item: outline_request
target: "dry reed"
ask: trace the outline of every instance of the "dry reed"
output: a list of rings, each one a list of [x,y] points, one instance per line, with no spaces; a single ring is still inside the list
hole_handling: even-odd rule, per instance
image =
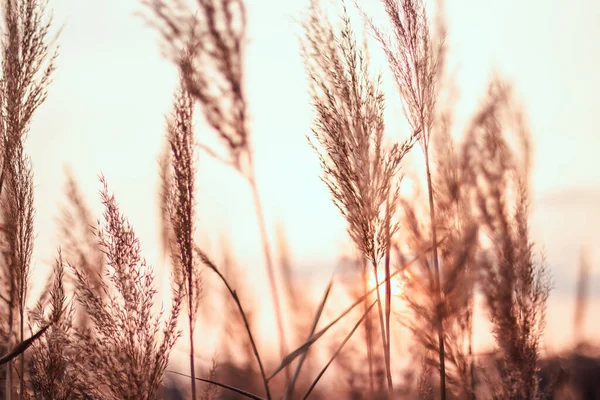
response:
[[[370,75],[366,49],[359,49],[344,5],[341,28],[338,32],[323,15],[325,14],[318,1],[311,1],[307,18],[303,25],[306,36],[303,46],[305,62],[311,85],[310,90],[314,109],[316,114],[313,130],[317,143],[309,142],[318,154],[323,173],[322,179],[331,193],[334,203],[348,222],[347,231],[357,248],[372,265],[377,285],[379,284],[377,270],[390,245],[390,238],[397,228],[389,224],[389,216],[393,215],[398,193],[397,177],[401,160],[413,145],[411,140],[399,146],[395,144],[387,148],[384,142],[385,123],[383,119],[384,97],[380,90],[381,79],[374,81]],[[392,390],[392,380],[385,325],[379,291],[376,291],[382,341],[386,356],[386,373],[388,388]]]
[[[102,399],[155,399],[172,348],[179,335],[177,320],[181,305],[181,286],[175,291],[170,314],[165,322],[161,324],[161,313],[153,315],[152,309],[156,292],[153,286],[154,276],[140,255],[141,245],[128,221],[120,212],[114,196],[109,193],[105,180],[101,178],[103,186],[101,197],[105,210],[103,215],[104,221],[97,232],[101,247],[106,257],[107,269],[101,285],[105,297],[100,297],[93,288],[85,271],[75,265],[72,269],[77,278],[76,297],[89,316],[91,327],[77,329],[77,350],[84,355],[85,363],[81,366],[94,374],[97,386],[102,390]]]
[[[56,53],[52,53],[48,38],[51,22],[45,15],[45,3],[37,0],[6,0],[2,2],[4,36],[2,43],[2,78],[0,82],[0,105],[2,120],[0,127],[0,134],[2,142],[2,159],[0,175],[0,194],[4,195],[3,188],[8,185],[8,191],[2,200],[5,227],[8,234],[9,256],[6,268],[5,279],[9,280],[9,331],[6,346],[10,348],[14,330],[13,324],[14,312],[18,310],[20,341],[24,340],[25,305],[28,288],[29,265],[33,246],[33,185],[30,161],[23,151],[23,144],[29,130],[33,114],[46,98],[48,85],[53,73]],[[20,355],[20,397],[23,398],[24,388],[25,359]],[[6,396],[10,399],[12,395],[12,377],[10,363],[7,367]]]
[[[247,104],[244,89],[244,75],[243,60],[246,29],[246,9],[244,0],[197,0],[197,10],[190,10],[185,1],[141,0],[152,14],[151,22],[159,31],[163,39],[163,48],[168,57],[174,61],[179,68],[187,91],[201,106],[205,119],[213,129],[224,146],[228,155],[224,156],[206,146],[199,145],[206,153],[235,168],[249,183],[258,223],[279,337],[280,355],[283,358],[287,352],[286,338],[283,319],[283,311],[277,285],[275,267],[262,203],[259,193],[247,116]],[[289,383],[291,376],[288,368],[285,375]]]
[[[202,280],[199,266],[194,256],[193,246],[195,229],[195,151],[195,145],[193,129],[193,118],[194,102],[183,85],[175,96],[174,109],[168,125],[168,140],[170,148],[170,170],[163,185],[166,197],[166,207],[170,225],[170,233],[169,238],[176,279],[185,289],[184,294],[187,300],[190,352],[189,356],[192,398],[196,400],[196,392],[194,352],[194,335],[196,320],[200,305]]]
[[[464,163],[469,165],[470,175],[464,180],[472,186],[472,197],[477,219],[487,238],[487,245],[482,247],[479,261],[481,272],[481,287],[488,304],[489,317],[493,325],[493,332],[502,358],[496,363],[500,377],[491,389],[496,397],[516,399],[535,399],[539,396],[537,374],[540,341],[545,319],[546,303],[550,288],[550,280],[544,260],[538,261],[534,258],[533,245],[530,238],[528,219],[530,157],[530,138],[524,115],[515,103],[511,87],[498,78],[490,83],[487,94],[467,133],[464,148]],[[507,133],[513,132],[512,139]]]
[[[381,0],[387,14],[393,33],[392,37],[387,36],[363,11],[365,18],[383,49],[396,82],[401,98],[405,116],[412,131],[410,138],[419,141],[424,154],[426,171],[431,235],[431,243],[433,243],[433,273],[436,287],[438,308],[444,303],[437,247],[437,224],[433,184],[431,175],[430,144],[436,121],[436,103],[438,94],[437,79],[441,74],[443,63],[444,45],[435,46],[430,32],[428,19],[424,2],[420,0]],[[438,336],[441,399],[445,400],[446,394],[445,349],[444,338],[444,323],[442,315],[438,315],[436,325]]]

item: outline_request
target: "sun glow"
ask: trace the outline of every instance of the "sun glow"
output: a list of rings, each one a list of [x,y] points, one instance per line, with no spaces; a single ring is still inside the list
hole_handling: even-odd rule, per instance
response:
[[[391,278],[391,292],[392,296],[399,296],[403,294],[405,290],[405,283],[401,276],[397,275]],[[377,285],[375,275],[371,270],[368,277],[368,285],[371,290],[373,288]],[[377,279],[380,284],[385,281],[385,269],[380,267],[377,271]],[[382,284],[379,289],[380,296],[385,298],[386,288],[385,284]]]

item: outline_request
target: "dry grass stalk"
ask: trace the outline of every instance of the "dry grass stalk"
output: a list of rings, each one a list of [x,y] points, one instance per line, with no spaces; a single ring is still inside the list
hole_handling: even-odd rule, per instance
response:
[[[431,180],[436,198],[434,209],[436,216],[436,229],[445,239],[438,247],[438,266],[442,277],[441,288],[442,303],[438,302],[438,287],[430,260],[424,258],[412,268],[408,269],[403,297],[412,311],[412,318],[407,318],[402,321],[412,332],[415,339],[425,350],[427,355],[437,355],[437,360],[425,357],[430,366],[440,369],[440,339],[433,334],[440,318],[444,323],[444,372],[450,389],[456,394],[463,397],[473,393],[473,362],[471,344],[473,297],[475,270],[474,255],[477,249],[477,225],[471,214],[471,205],[468,200],[468,191],[463,183],[466,174],[459,149],[456,149],[451,135],[452,117],[451,100],[445,107],[437,112],[439,116],[435,125],[436,134],[431,143],[432,156],[435,161],[431,166]],[[404,211],[404,239],[408,248],[418,248],[429,242],[432,235],[431,225],[424,224],[422,216],[428,212],[418,205],[427,203],[422,197],[418,186],[413,199],[401,199]]]
[[[344,12],[341,30],[337,31],[323,15],[319,2],[312,0],[307,20],[303,23],[306,34],[303,50],[306,65],[311,84],[310,90],[316,115],[313,131],[319,146],[311,141],[311,145],[317,151],[323,172],[322,179],[329,189],[336,205],[348,222],[348,232],[357,247],[372,265],[378,285],[377,269],[389,246],[389,239],[395,231],[396,225],[389,227],[387,215],[393,215],[397,196],[396,178],[401,160],[412,146],[411,140],[400,146],[394,145],[387,150],[383,140],[385,129],[383,117],[384,99],[379,87],[382,81],[373,81],[370,75],[366,51],[357,47],[348,15]],[[380,325],[383,348],[387,349],[386,331],[380,298],[377,290]],[[392,387],[390,360],[386,358],[386,371],[388,387]]]
[[[389,367],[391,370],[391,344],[392,340],[391,331],[392,295],[392,282],[390,278],[391,272],[390,262],[392,242],[391,241],[392,234],[391,229],[391,223],[392,213],[390,201],[394,201],[398,200],[394,198],[392,199],[386,199],[385,214],[385,240],[387,244],[385,251],[384,267],[385,285],[385,336],[387,340],[385,351],[385,358],[390,366]]]
[[[477,266],[475,260],[478,245],[477,240],[479,227],[473,216],[468,198],[468,191],[462,187],[467,172],[463,170],[460,151],[455,146],[450,133],[450,116],[446,114],[442,116],[436,136],[435,151],[436,156],[434,185],[434,191],[437,197],[436,208],[439,230],[444,234],[446,239],[439,247],[440,267],[444,277],[442,284],[442,295],[445,301],[441,313],[445,326],[445,354],[449,368],[447,375],[450,389],[462,397],[474,397],[474,363],[472,351],[472,336],[473,298],[477,274]]]
[[[10,254],[7,265],[10,270],[7,275],[12,281],[9,285],[11,289],[10,293],[9,307],[14,308],[19,317],[19,340],[24,341],[24,336],[26,304],[29,285],[30,265],[33,248],[34,231],[33,177],[29,159],[23,152],[22,146],[18,146],[15,150],[12,162],[8,165],[6,170],[8,177],[2,204],[4,214],[4,224],[7,228],[6,237]],[[20,392],[22,397],[24,389],[24,368],[25,362],[23,353],[20,357]],[[13,331],[12,320],[8,322],[11,326],[10,331]]]
[[[86,311],[93,326],[87,329],[78,329],[77,335],[78,339],[77,348],[84,357],[85,362],[83,366],[95,376],[96,384],[103,392],[102,399],[154,399],[162,380],[163,373],[167,365],[169,354],[180,333],[177,329],[177,320],[181,306],[181,286],[176,290],[169,318],[162,325],[161,314],[153,315],[152,309],[156,291],[153,286],[154,277],[150,269],[141,258],[141,245],[128,221],[120,212],[114,196],[109,194],[106,183],[102,177],[101,199],[105,208],[104,221],[97,233],[103,251],[107,261],[106,279],[102,282],[103,299],[91,287],[90,280],[85,271],[75,266],[73,270],[77,278],[76,294],[77,299]]]
[[[166,205],[170,230],[170,247],[177,280],[185,289],[184,294],[187,300],[190,352],[189,356],[192,398],[196,400],[196,389],[194,353],[194,334],[196,319],[200,304],[202,282],[200,269],[194,256],[193,248],[195,228],[195,146],[193,128],[193,117],[194,103],[192,98],[182,85],[175,97],[174,109],[168,126],[168,140],[170,148],[170,174],[163,176],[170,181],[164,183],[166,200]]]
[[[248,161],[250,147],[246,116],[246,102],[243,90],[243,53],[246,25],[245,3],[241,0],[197,0],[197,10],[191,10],[186,1],[141,0],[154,16],[152,22],[161,33],[163,40],[163,50],[180,68],[188,91],[201,105],[207,121],[215,130],[230,152],[229,162],[241,170]]]
[[[0,194],[2,194],[5,182],[9,182],[8,207],[14,210],[5,210],[5,218],[17,224],[11,228],[16,231],[10,233],[15,239],[12,247],[13,259],[6,264],[7,268],[15,268],[15,272],[8,272],[5,277],[16,282],[10,285],[8,308],[9,308],[9,321],[8,348],[13,337],[13,310],[18,309],[20,317],[20,334],[23,341],[24,310],[25,298],[27,290],[27,276],[33,239],[33,213],[31,171],[28,160],[23,154],[23,142],[28,132],[33,114],[46,98],[48,85],[52,76],[56,54],[52,54],[48,42],[48,33],[52,21],[45,16],[45,3],[37,0],[4,0],[1,5],[3,10],[3,26],[5,34],[2,43],[2,78],[0,82],[0,106],[2,118],[0,133],[2,144],[2,158],[0,176]],[[12,377],[10,365],[7,372],[6,396],[10,399],[12,395]],[[24,388],[24,359],[21,355],[20,370],[21,374],[20,391],[22,399]],[[18,214],[10,215],[16,210]]]
[[[477,248],[476,235],[477,231],[475,226],[465,224],[470,220],[464,219],[465,227],[459,228],[444,224],[438,227],[444,232],[445,240],[438,246],[440,253],[440,266],[446,278],[442,287],[445,302],[440,306],[437,300],[435,280],[429,259],[422,258],[410,268],[406,268],[406,275],[402,297],[413,314],[400,321],[411,330],[415,341],[425,350],[427,365],[439,370],[439,344],[436,327],[439,316],[443,317],[445,330],[444,342],[445,354],[445,371],[448,388],[461,398],[471,391],[469,373],[468,339],[470,330],[470,316],[472,315],[471,296],[474,281],[473,266],[473,256]],[[405,225],[406,240],[414,246],[429,243],[429,234],[427,225],[418,220],[418,211],[413,204],[403,200],[406,220]],[[455,208],[446,209],[440,200],[438,207],[441,216],[456,216]],[[443,198],[443,188],[440,187],[440,197]],[[445,222],[443,217],[440,222]]]
[[[159,174],[159,179],[160,183],[158,187],[159,207],[160,238],[161,254],[164,261],[171,253],[171,246],[172,232],[169,211],[169,206],[171,194],[172,171],[171,170],[171,146],[168,139],[164,143],[163,147],[158,158]]]
[[[252,194],[252,199],[257,217],[278,330],[281,358],[287,353],[287,348],[281,303],[277,286],[274,263],[256,177],[247,118],[247,104],[243,85],[244,81],[243,54],[246,29],[246,13],[244,0],[197,0],[197,11],[190,10],[185,1],[141,0],[154,16],[152,22],[160,32],[164,41],[165,52],[179,67],[187,90],[201,105],[206,121],[212,126],[228,153],[227,157],[222,157],[208,147],[201,146],[206,152],[233,167],[249,182]],[[290,373],[286,368],[286,377],[289,383]]]
[[[2,116],[4,121],[2,125],[3,151],[2,171],[0,173],[0,192],[2,191],[7,167],[12,160],[12,152],[24,139],[29,130],[32,117],[37,108],[44,102],[47,96],[47,88],[51,80],[55,67],[56,53],[52,53],[48,38],[52,20],[46,17],[46,2],[38,0],[2,0],[5,33],[2,44],[2,78],[1,82],[2,98]]]
[[[433,270],[437,292],[437,300],[440,305],[444,302],[443,298],[437,247],[437,225],[430,159],[430,141],[436,119],[437,79],[441,74],[444,48],[441,44],[436,50],[430,32],[428,18],[423,0],[381,0],[393,29],[393,38],[389,37],[365,15],[366,19],[373,31],[376,38],[381,44],[397,84],[401,97],[405,115],[412,130],[411,137],[419,141],[424,152],[429,203],[431,238],[433,244]],[[441,397],[444,400],[446,395],[446,383],[444,333],[443,319],[440,315],[436,324],[438,335]]]
[[[533,246],[529,238],[528,215],[528,185],[530,169],[530,136],[521,111],[514,104],[511,88],[505,83],[497,79],[490,84],[487,96],[475,117],[466,137],[464,153],[465,161],[471,174],[466,180],[473,187],[472,198],[477,214],[477,218],[489,241],[481,255],[481,285],[488,304],[489,317],[493,325],[493,332],[502,357],[498,362],[500,377],[494,390],[497,396],[504,398],[535,399],[539,395],[537,373],[540,341],[545,319],[546,302],[549,294],[550,282],[547,269],[543,259],[540,264],[534,259]],[[511,146],[510,138],[507,133],[513,131],[517,146]]]
[[[472,214],[468,190],[463,188],[463,183],[467,174],[461,161],[460,149],[455,146],[450,130],[452,114],[450,109],[440,115],[434,148],[436,156],[434,190],[437,196],[436,206],[440,230],[446,235],[446,239],[440,247],[440,258],[444,279],[442,286],[442,291],[445,302],[442,314],[446,328],[445,353],[452,370],[448,374],[449,383],[454,392],[472,399],[475,395],[474,362],[472,347],[474,295],[477,273],[477,266],[475,259],[478,245],[477,238],[479,227]]]
[[[371,318],[367,318],[364,325],[365,329],[365,342],[367,350],[367,355],[369,383],[369,389],[371,397],[374,393],[374,369],[373,354],[374,350],[373,341],[373,326]],[[366,260],[363,260],[361,264],[362,269],[362,273],[363,293],[368,293],[369,273],[367,266]],[[364,310],[366,311],[368,307],[368,298],[365,298],[364,303]]]
[[[22,354],[38,340],[42,337],[47,330],[51,326],[47,325],[39,330],[29,338],[21,342],[16,345],[6,354],[0,358],[0,365],[5,365],[14,359]]]

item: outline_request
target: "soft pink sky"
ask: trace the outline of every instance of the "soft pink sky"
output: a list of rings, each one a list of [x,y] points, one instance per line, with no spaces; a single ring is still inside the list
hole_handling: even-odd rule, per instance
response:
[[[581,244],[593,247],[599,240],[600,170],[597,166],[600,137],[595,113],[600,85],[600,74],[596,73],[600,55],[600,3],[592,0],[561,1],[523,0],[445,0],[449,21],[450,65],[462,94],[458,110],[459,121],[465,122],[493,69],[503,73],[515,82],[519,96],[527,106],[535,141],[533,221],[534,238],[545,247],[558,286],[553,298],[561,304],[569,300]],[[100,216],[98,174],[102,171],[143,243],[144,253],[151,265],[160,266],[157,215],[157,157],[164,140],[164,115],[169,112],[176,81],[176,69],[160,55],[156,36],[135,13],[142,9],[135,0],[52,0],[56,24],[64,23],[57,74],[47,101],[37,114],[27,144],[34,165],[37,207],[36,226],[38,233],[35,258],[39,273],[56,254],[56,217],[63,198],[64,166],[71,166],[96,214]],[[298,41],[299,27],[294,22],[307,0],[248,0],[249,26],[246,81],[259,181],[269,222],[284,221],[295,265],[329,275],[341,251],[348,248],[344,224],[319,177],[318,161],[304,139],[311,125],[311,113]],[[230,236],[235,254],[258,284],[264,273],[254,214],[245,183],[229,170],[201,154],[198,172],[198,235],[203,243],[217,245],[220,235]],[[565,312],[551,309],[548,316],[553,338],[559,337],[560,322]],[[592,294],[600,296],[599,251],[592,250],[595,262]],[[400,115],[400,108],[393,86],[389,86],[388,115]],[[211,143],[212,132],[199,120],[197,127],[199,140]],[[375,66],[380,66],[377,48],[371,47]],[[418,148],[413,157],[419,159]]]

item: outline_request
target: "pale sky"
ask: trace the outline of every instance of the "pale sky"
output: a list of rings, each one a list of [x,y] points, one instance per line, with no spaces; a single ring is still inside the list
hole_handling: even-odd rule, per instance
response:
[[[600,250],[593,249],[600,236],[600,170],[597,166],[600,137],[595,112],[600,85],[600,74],[595,73],[600,60],[600,2],[589,0],[560,1],[536,0],[446,0],[449,27],[450,65],[460,89],[459,120],[465,121],[482,93],[492,70],[501,72],[515,83],[518,96],[527,107],[535,144],[533,184],[533,238],[546,249],[556,283],[555,299],[570,299],[581,245],[591,246],[594,259],[592,294],[600,297]],[[57,72],[46,102],[38,111],[26,146],[34,165],[37,213],[36,220],[37,237],[33,277],[55,257],[58,208],[63,201],[64,166],[71,167],[96,215],[100,216],[98,173],[103,174],[142,241],[144,254],[151,265],[160,266],[157,203],[158,169],[156,160],[164,140],[164,115],[170,111],[172,94],[176,86],[176,68],[160,56],[157,37],[136,13],[142,8],[135,0],[51,0],[56,25],[64,24]],[[341,252],[348,249],[344,222],[330,201],[328,192],[318,178],[320,171],[316,157],[306,142],[312,116],[298,40],[299,27],[295,22],[308,0],[248,0],[249,24],[246,83],[259,183],[269,223],[284,222],[295,264],[301,271],[322,271],[327,278]],[[247,187],[239,177],[202,153],[198,169],[198,238],[216,251],[219,237],[230,236],[235,255],[258,283],[264,274],[255,218]],[[388,115],[400,115],[400,108],[392,82],[388,81]],[[213,133],[198,119],[197,138],[210,144]],[[550,310],[550,326],[565,314]],[[376,47],[371,47],[375,66],[380,66]],[[417,147],[412,158],[421,156]]]

